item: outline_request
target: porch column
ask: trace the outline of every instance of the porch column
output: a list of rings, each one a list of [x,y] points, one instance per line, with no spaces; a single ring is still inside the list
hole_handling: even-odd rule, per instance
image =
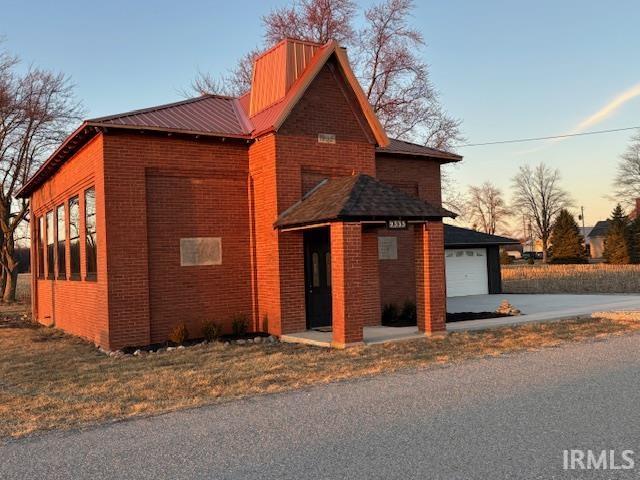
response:
[[[332,313],[332,327],[333,333],[332,346],[340,348],[361,344],[363,340],[362,276],[361,267],[362,243],[362,229],[359,223],[336,223],[331,224],[330,230],[331,252]]]
[[[416,269],[416,292],[417,324],[420,331],[428,335],[446,333],[445,323],[446,315],[445,269],[444,258],[444,231],[442,221],[430,221],[425,224],[418,224],[414,226]]]

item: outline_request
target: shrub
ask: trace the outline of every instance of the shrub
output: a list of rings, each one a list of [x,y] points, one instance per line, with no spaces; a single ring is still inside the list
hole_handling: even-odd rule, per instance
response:
[[[382,311],[382,317],[381,321],[382,325],[390,325],[394,323],[398,320],[398,307],[394,304],[384,304]]]
[[[247,332],[248,328],[248,318],[244,315],[237,315],[232,322],[232,331],[234,336],[242,336]]]
[[[204,321],[202,325],[202,330],[203,336],[208,342],[212,342],[217,340],[220,335],[221,331],[221,327],[216,323],[212,321]]]
[[[410,300],[406,300],[404,304],[402,310],[400,314],[400,319],[402,323],[411,324],[417,324],[417,314],[416,303]]]
[[[169,336],[170,341],[176,344],[181,345],[188,339],[189,335],[188,330],[185,323],[180,323],[174,327]]]
[[[527,260],[527,264],[530,265],[534,265],[535,263],[535,261],[533,257],[529,257]]]
[[[504,265],[508,265],[513,263],[514,260],[512,256],[507,253],[506,251],[502,251],[500,254],[500,264]]]

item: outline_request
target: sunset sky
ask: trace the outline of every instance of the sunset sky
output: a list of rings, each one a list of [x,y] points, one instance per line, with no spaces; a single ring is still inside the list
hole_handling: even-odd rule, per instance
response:
[[[463,120],[463,133],[470,144],[598,130],[640,126],[640,65],[638,61],[640,2],[552,1],[468,1],[420,1],[413,20],[428,42],[423,54],[431,67],[432,80],[440,92],[442,103],[450,114]],[[239,56],[261,43],[260,17],[285,2],[247,1],[173,1],[135,2],[119,0],[105,2],[3,0],[0,31],[6,38],[6,46],[26,63],[59,70],[71,75],[90,118],[177,100],[198,70],[223,72],[232,67]],[[607,216],[614,205],[610,195],[616,164],[633,131],[629,131],[562,140],[459,148],[466,160],[453,171],[460,188],[490,180],[509,193],[510,181],[520,165],[543,161],[561,170],[564,185],[572,194],[576,207],[584,206],[588,225]]]

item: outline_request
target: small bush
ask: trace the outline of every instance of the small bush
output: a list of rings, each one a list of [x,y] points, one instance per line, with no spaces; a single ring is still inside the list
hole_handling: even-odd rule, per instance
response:
[[[417,314],[416,303],[410,300],[406,300],[404,304],[402,310],[400,314],[400,319],[403,324],[417,324]]]
[[[189,338],[189,333],[185,323],[180,323],[174,327],[169,336],[169,340],[175,344],[181,345]]]
[[[535,263],[535,261],[533,257],[529,257],[527,260],[527,264],[532,265],[536,264]]]
[[[381,321],[382,325],[390,325],[396,322],[398,318],[398,307],[394,304],[384,304],[382,311],[382,317]]]
[[[233,318],[232,325],[232,331],[234,336],[242,336],[247,332],[248,328],[248,318],[244,315],[239,315]]]
[[[202,329],[203,337],[209,342],[213,342],[217,340],[221,333],[221,329],[220,325],[212,321],[204,321],[202,325]]]
[[[505,265],[513,264],[514,258],[505,251],[500,252],[500,264]]]

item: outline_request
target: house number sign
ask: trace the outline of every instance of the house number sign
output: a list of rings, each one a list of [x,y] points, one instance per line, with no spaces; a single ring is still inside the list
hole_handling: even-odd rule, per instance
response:
[[[387,228],[391,230],[402,230],[407,229],[407,221],[405,220],[391,220],[387,221]]]

